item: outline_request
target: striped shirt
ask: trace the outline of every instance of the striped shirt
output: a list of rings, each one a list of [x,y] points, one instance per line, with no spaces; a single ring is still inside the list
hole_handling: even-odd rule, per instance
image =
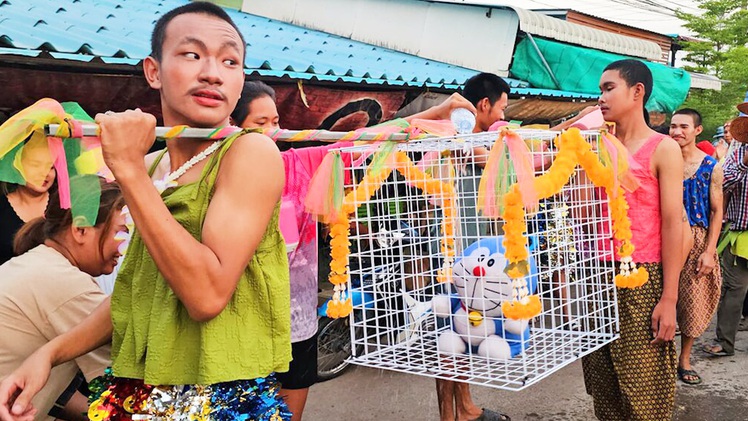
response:
[[[748,144],[741,143],[732,149],[732,153],[727,155],[723,164],[724,176],[723,189],[726,197],[729,195],[725,216],[725,220],[731,222],[731,231],[743,231],[748,230],[748,167],[743,162],[745,154],[748,150]]]

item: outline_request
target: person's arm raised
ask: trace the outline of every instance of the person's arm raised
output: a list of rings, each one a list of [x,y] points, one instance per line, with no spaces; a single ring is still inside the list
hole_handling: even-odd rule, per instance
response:
[[[436,120],[441,120],[450,119],[452,111],[457,108],[463,108],[468,109],[471,113],[476,114],[476,108],[471,102],[458,93],[454,93],[441,103],[418,113],[405,117],[405,121],[411,122],[415,119]]]
[[[555,126],[550,128],[551,131],[559,131],[566,130],[579,120],[588,114],[599,109],[599,106],[589,106],[580,111],[577,115],[572,118],[565,121]]]
[[[96,117],[101,127],[104,157],[121,186],[125,199],[136,226],[150,254],[166,281],[185,307],[191,318],[197,321],[207,321],[219,315],[232,296],[239,278],[251,259],[264,234],[274,209],[280,198],[285,180],[282,159],[275,144],[266,136],[254,133],[245,135],[236,140],[222,160],[214,192],[202,229],[202,241],[198,241],[175,220],[163,202],[146,171],[143,159],[154,139],[155,118],[139,111],[130,111],[116,115],[100,115]]]
[[[79,324],[67,332],[58,336],[40,348],[25,360],[20,367],[0,382],[0,421],[18,421],[32,419],[36,411],[30,403],[33,398],[45,385],[49,376],[52,367],[74,359],[94,350],[111,341],[112,330],[110,298],[106,298],[98,308]]]
[[[683,263],[681,246],[683,241],[682,219],[683,211],[682,197],[683,185],[683,162],[678,144],[667,136],[658,146],[653,155],[653,161],[659,185],[660,195],[662,251],[663,291],[659,301],[652,314],[652,330],[654,338],[653,344],[659,344],[673,340],[675,334],[676,316],[676,306],[678,295],[679,278]]]

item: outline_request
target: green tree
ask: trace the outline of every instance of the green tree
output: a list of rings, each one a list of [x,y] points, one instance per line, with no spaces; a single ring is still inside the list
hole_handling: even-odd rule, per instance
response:
[[[685,107],[695,108],[701,112],[704,118],[705,135],[712,135],[718,126],[737,115],[735,105],[743,101],[748,85],[748,48],[748,0],[704,0],[699,3],[700,14],[677,12],[678,17],[686,22],[684,26],[693,32],[699,42],[685,42],[684,49],[687,53],[685,59],[690,65],[684,66],[686,70],[701,73],[714,75],[729,82],[723,84],[722,91],[700,90],[692,90],[684,104]]]

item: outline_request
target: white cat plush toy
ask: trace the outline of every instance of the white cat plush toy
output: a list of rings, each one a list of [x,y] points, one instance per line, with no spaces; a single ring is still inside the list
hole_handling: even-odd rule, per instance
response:
[[[508,262],[504,255],[503,236],[482,239],[470,245],[453,265],[453,279],[456,292],[448,295],[437,295],[432,302],[433,311],[437,317],[451,317],[452,329],[444,332],[438,337],[438,348],[440,352],[451,353],[475,353],[481,356],[493,359],[508,359],[518,355],[526,348],[530,335],[529,320],[513,320],[502,317],[501,303],[512,298],[511,278],[504,272]],[[537,288],[537,268],[532,254],[528,260],[529,266],[528,287],[533,294]],[[530,250],[534,249],[536,243],[535,238],[530,236]]]

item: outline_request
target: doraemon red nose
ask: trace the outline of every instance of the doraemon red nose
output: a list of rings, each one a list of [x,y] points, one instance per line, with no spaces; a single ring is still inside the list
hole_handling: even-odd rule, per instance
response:
[[[486,275],[486,270],[481,266],[476,266],[473,270],[473,275],[477,277],[482,277]]]

